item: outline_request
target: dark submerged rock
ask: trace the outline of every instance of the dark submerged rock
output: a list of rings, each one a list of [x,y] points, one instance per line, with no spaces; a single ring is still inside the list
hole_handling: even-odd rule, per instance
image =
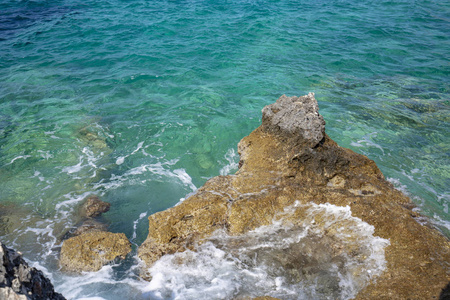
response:
[[[442,290],[439,297],[439,300],[446,300],[450,299],[450,281]]]
[[[92,232],[101,232],[99,231],[106,232],[108,229],[108,225],[104,223],[94,219],[86,219],[78,224],[63,235],[61,239],[63,241],[75,236],[78,236],[85,233]]]
[[[46,299],[64,300],[65,298],[60,294],[55,292],[52,284],[49,279],[45,277],[43,273],[35,268],[29,267],[18,252],[8,248],[0,242],[0,299],[9,300],[18,299],[22,300],[29,299],[33,300]]]

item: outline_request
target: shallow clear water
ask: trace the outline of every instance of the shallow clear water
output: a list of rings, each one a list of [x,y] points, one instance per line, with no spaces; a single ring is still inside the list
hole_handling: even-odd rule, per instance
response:
[[[77,206],[88,194],[96,194],[113,205],[103,218],[114,232],[123,232],[138,246],[147,236],[147,215],[172,206],[213,176],[235,172],[238,159],[236,148],[238,141],[259,125],[262,107],[273,102],[282,94],[299,95],[314,92],[327,123],[327,133],[339,144],[371,157],[390,180],[413,198],[423,212],[449,234],[450,171],[449,102],[450,5],[444,1],[286,1],[130,1],[108,0],[15,1],[1,0],[0,5],[0,196],[1,238],[6,244],[22,251],[27,259],[47,269],[50,275],[60,278],[56,261],[61,235],[77,221],[73,214]],[[130,259],[124,265],[105,268],[106,276],[88,274],[81,278],[65,278],[56,283],[60,289],[72,279],[81,287],[69,294],[74,298],[99,296],[107,299],[122,298],[141,293]]]

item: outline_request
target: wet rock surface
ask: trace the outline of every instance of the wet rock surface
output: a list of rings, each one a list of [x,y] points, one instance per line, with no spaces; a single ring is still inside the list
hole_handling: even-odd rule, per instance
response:
[[[60,265],[62,269],[68,272],[97,271],[103,266],[116,260],[125,258],[127,254],[131,251],[131,244],[123,233],[112,233],[107,231],[108,225],[101,221],[100,215],[110,210],[110,204],[101,200],[95,195],[90,195],[84,201],[78,211],[78,217],[80,220],[76,226],[64,234],[62,238],[63,242],[60,255]]]
[[[300,204],[296,218],[302,218],[302,206],[309,203],[348,206],[351,210],[351,214],[374,227],[374,235],[390,241],[390,245],[385,248],[386,269],[382,274],[360,285],[356,299],[427,299],[438,298],[442,289],[450,280],[450,241],[433,228],[419,224],[416,220],[418,215],[405,207],[411,205],[410,199],[397,190],[388,182],[373,161],[364,156],[339,146],[325,134],[323,118],[318,114],[318,107],[313,94],[301,97],[282,97],[275,103],[263,109],[262,125],[239,143],[238,150],[241,157],[239,171],[234,175],[213,177],[193,195],[179,205],[149,217],[149,235],[138,251],[139,256],[149,267],[163,255],[192,249],[208,240],[216,230],[223,230],[231,236],[238,236],[265,225],[269,225],[279,213],[296,202]],[[280,265],[289,266],[289,260],[280,256]],[[332,240],[334,233],[328,229],[327,237]],[[298,251],[310,251],[300,247]],[[354,233],[349,232],[350,240]]]
[[[80,235],[65,240],[61,249],[60,258],[60,265],[63,270],[70,272],[93,271],[98,271],[103,266],[116,260],[125,258],[128,253],[131,252],[131,244],[123,233],[116,233],[97,231],[80,234]]]
[[[81,207],[80,208],[80,215],[87,218],[92,218],[100,216],[101,214],[109,211],[110,207],[110,203],[100,200],[98,196],[94,195],[90,195],[92,196],[87,197],[85,201]]]
[[[43,273],[35,268],[29,267],[18,252],[8,248],[0,242],[0,299],[9,300],[17,299],[24,300],[29,299],[36,300],[41,299],[64,300],[65,298],[60,294],[55,292],[50,280],[43,275]]]
[[[101,200],[97,195],[91,195],[86,198],[78,209],[78,213],[75,217],[78,221],[76,225],[72,228],[66,229],[60,238],[62,242],[63,241],[72,237],[80,235],[85,233],[92,232],[107,231],[109,226],[104,222],[102,221],[101,216],[104,213],[109,211],[110,207],[110,203],[105,202]]]

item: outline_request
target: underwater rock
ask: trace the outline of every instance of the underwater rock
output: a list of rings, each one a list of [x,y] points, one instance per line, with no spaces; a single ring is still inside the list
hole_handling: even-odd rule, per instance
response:
[[[80,138],[83,142],[84,144],[88,145],[94,149],[101,151],[105,151],[109,154],[111,151],[108,146],[105,137],[101,135],[98,131],[94,129],[92,124],[82,128],[78,131],[78,134]]]
[[[99,199],[99,197],[95,195],[89,195],[84,201],[78,210],[78,214],[75,215],[76,225],[71,228],[66,228],[63,232],[58,238],[62,241],[72,237],[80,235],[84,233],[91,232],[107,231],[109,225],[103,222],[100,215],[110,210],[110,203],[105,202]]]
[[[24,300],[30,299],[33,300],[43,299],[56,300],[64,300],[65,298],[60,294],[55,292],[52,284],[49,279],[44,276],[43,273],[35,268],[29,267],[18,252],[8,248],[0,242],[0,299],[11,300],[19,299]]]
[[[219,176],[209,180],[191,196],[177,206],[149,216],[149,235],[139,248],[138,255],[148,268],[164,255],[189,250],[196,250],[198,246],[210,241],[213,234],[219,230],[225,231],[227,235],[239,237],[249,232],[271,224],[289,207],[297,204],[295,213],[284,218],[294,226],[285,232],[298,231],[297,220],[302,220],[311,205],[332,205],[349,209],[353,218],[360,220],[363,227],[347,225],[324,226],[331,218],[318,215],[311,222],[322,230],[316,233],[316,237],[326,237],[319,242],[336,245],[328,254],[338,258],[343,250],[350,261],[337,261],[337,265],[347,266],[352,261],[359,261],[364,267],[365,253],[371,253],[374,245],[360,239],[364,226],[374,227],[372,237],[389,241],[379,251],[382,270],[378,270],[373,277],[367,269],[355,270],[357,277],[365,279],[358,283],[355,290],[347,291],[345,295],[362,299],[428,299],[439,297],[442,287],[450,281],[450,241],[435,229],[420,224],[416,221],[417,215],[405,207],[411,204],[411,200],[391,185],[385,178],[374,162],[366,157],[339,146],[325,134],[325,122],[318,112],[318,106],[313,93],[300,97],[280,97],[275,104],[263,108],[262,125],[240,141],[238,149],[240,155],[239,170],[235,175]],[[311,261],[300,257],[295,261],[290,261],[289,254],[280,251],[273,254],[278,262],[274,267],[284,269],[294,277],[304,278],[305,274],[296,275],[296,270],[306,267],[312,270],[317,269]],[[293,250],[305,251],[304,258],[318,248],[293,245]],[[336,283],[325,278],[324,287],[332,290],[341,288]],[[268,295],[278,297],[276,293],[257,294],[257,289],[252,297]],[[151,276],[144,268],[143,277]],[[344,231],[346,239],[339,238]],[[365,272],[367,276],[359,276]]]
[[[99,216],[103,213],[108,212],[110,208],[110,203],[105,202],[99,199],[99,197],[95,195],[90,195],[92,196],[87,197],[84,202],[80,209],[80,215],[87,218],[91,218]]]
[[[72,233],[72,230],[70,233],[70,237],[75,236],[76,236],[89,232],[106,232],[108,228],[108,225],[99,221],[92,219],[88,219],[79,224]]]
[[[0,236],[4,236],[4,235],[12,233],[23,224],[24,219],[32,213],[26,207],[17,205],[12,203],[7,204],[0,204]]]
[[[63,242],[60,255],[60,265],[65,271],[72,272],[93,271],[97,271],[103,266],[113,261],[117,258],[123,259],[131,250],[131,244],[123,233],[114,233],[99,231],[95,232],[88,232],[68,239]]]

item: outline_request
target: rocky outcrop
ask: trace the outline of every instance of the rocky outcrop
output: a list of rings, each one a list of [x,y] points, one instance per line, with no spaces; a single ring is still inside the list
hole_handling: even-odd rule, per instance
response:
[[[213,177],[193,195],[177,206],[149,216],[149,234],[137,253],[148,267],[162,256],[195,248],[209,239],[216,230],[221,230],[232,236],[239,236],[262,226],[271,224],[288,207],[296,206],[296,211],[288,218],[295,231],[301,224],[294,219],[302,219],[311,203],[319,205],[328,203],[340,207],[350,207],[352,216],[374,226],[374,235],[390,241],[384,252],[386,270],[377,277],[368,276],[358,287],[356,299],[431,299],[439,296],[441,289],[450,281],[450,241],[434,229],[420,224],[415,220],[420,216],[410,209],[413,205],[410,200],[385,180],[383,175],[373,161],[364,156],[339,146],[326,135],[324,118],[319,115],[317,103],[312,94],[301,97],[281,97],[273,104],[263,108],[262,125],[239,142],[238,149],[241,158],[239,171],[234,175]],[[357,260],[365,259],[360,250],[371,246],[363,245],[357,246],[358,235],[356,227],[346,233],[349,240],[348,245],[356,245],[343,256],[355,256]],[[322,236],[327,236],[336,246],[330,255],[342,253],[342,248],[334,242],[344,223],[336,227],[324,227]],[[327,222],[318,216],[310,222]],[[301,257],[296,263],[301,263]]]
[[[131,250],[131,244],[123,233],[116,233],[97,231],[92,232],[88,232],[65,240],[62,246],[60,256],[60,266],[66,271],[72,272],[91,271],[97,271],[101,269],[101,267],[117,259],[124,259]]]
[[[47,299],[64,300],[65,298],[60,294],[55,292],[50,280],[45,277],[42,272],[35,268],[29,267],[18,252],[8,248],[0,242],[0,299],[9,300],[23,300],[32,299],[30,300]]]

